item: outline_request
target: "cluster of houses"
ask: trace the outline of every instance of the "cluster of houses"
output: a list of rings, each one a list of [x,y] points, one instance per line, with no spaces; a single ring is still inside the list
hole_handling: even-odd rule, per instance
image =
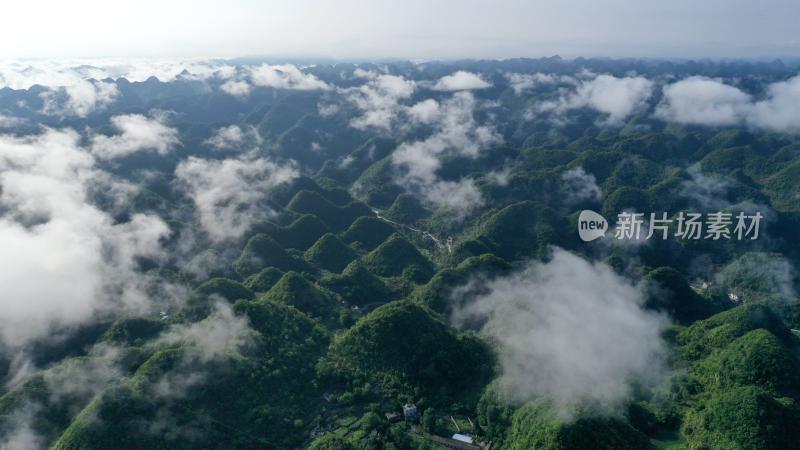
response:
[[[490,445],[486,443],[477,443],[472,436],[459,430],[459,432],[453,434],[450,438],[436,435],[429,435],[428,439],[445,447],[458,450],[489,450]],[[385,412],[386,419],[391,422],[397,422],[404,419],[409,422],[415,422],[419,419],[420,415],[418,407],[412,403],[407,403],[402,406],[402,414],[399,412]]]
[[[455,420],[451,417],[456,426],[457,432],[450,437],[441,436],[432,434],[425,437],[431,441],[448,448],[459,450],[490,450],[491,443],[476,441],[474,437],[469,433],[461,430]],[[413,425],[418,422],[421,416],[420,411],[416,404],[409,402],[401,406],[403,408],[399,411],[390,411],[383,413],[386,420],[393,423],[399,422],[403,420],[412,425],[412,430],[416,428]],[[318,425],[311,433],[312,438],[325,434],[326,430]],[[331,403],[335,402],[335,395],[330,392],[326,392],[322,395],[326,402]]]
[[[406,403],[402,408],[402,414],[395,412],[390,411],[385,413],[386,419],[390,422],[397,422],[404,419],[410,422],[414,422],[419,419],[419,413],[418,409],[416,405],[412,403]]]
[[[736,304],[743,302],[741,295],[734,289],[728,292],[727,295],[728,300]],[[698,285],[690,285],[693,289],[699,293],[707,290],[711,287],[711,283],[707,281],[703,281]]]

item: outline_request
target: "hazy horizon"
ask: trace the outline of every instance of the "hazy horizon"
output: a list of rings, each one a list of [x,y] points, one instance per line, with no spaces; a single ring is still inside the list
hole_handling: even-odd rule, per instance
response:
[[[800,42],[795,33],[796,18],[800,16],[800,4],[783,0],[772,2],[769,9],[758,2],[716,0],[700,4],[687,1],[654,4],[623,0],[599,3],[585,0],[524,2],[516,0],[498,2],[476,1],[402,2],[376,1],[365,4],[351,0],[336,2],[305,0],[288,3],[236,0],[225,3],[181,0],[163,4],[148,0],[123,10],[95,0],[66,3],[38,1],[5,5],[5,16],[11,18],[0,31],[0,58],[84,58],[135,57],[158,58],[229,58],[244,57],[342,59],[503,59],[515,57],[544,57],[558,54],[565,58],[584,57],[694,59],[699,58],[800,58]]]

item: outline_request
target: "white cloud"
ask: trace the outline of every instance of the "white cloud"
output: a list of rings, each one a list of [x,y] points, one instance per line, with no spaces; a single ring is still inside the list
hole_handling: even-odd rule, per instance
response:
[[[765,99],[755,102],[747,117],[747,122],[753,126],[773,131],[781,132],[796,133],[800,132],[800,74],[788,80],[771,84],[767,90],[767,95]]]
[[[35,423],[37,416],[42,413],[38,409],[31,405],[27,405],[22,410],[14,413],[10,419],[13,424],[13,428],[3,436],[0,441],[0,448],[14,450],[41,450],[47,447],[44,438],[35,432],[32,426]]]
[[[736,87],[724,83],[720,80],[696,76],[681,80],[664,87],[664,98],[655,111],[655,116],[663,120],[679,123],[713,126],[723,126],[743,124],[755,128],[778,132],[791,133],[800,133],[800,74],[785,81],[772,83],[767,86],[765,97],[756,101],[748,94]]]
[[[183,350],[182,356],[170,370],[151,380],[143,387],[148,390],[148,394],[160,400],[168,400],[182,398],[189,394],[190,390],[207,382],[209,374],[207,370],[208,364],[237,356],[256,340],[258,334],[250,326],[246,316],[238,316],[234,314],[231,306],[217,296],[217,299],[209,316],[204,320],[195,323],[175,325],[159,336],[154,345],[181,345]],[[177,426],[173,424],[167,427],[174,428]],[[152,428],[159,427],[155,423]]]
[[[251,126],[245,128],[235,125],[218,128],[212,136],[203,143],[217,150],[229,150],[240,149],[245,146],[259,145],[264,142],[257,130]]]
[[[595,175],[586,172],[582,167],[579,167],[568,170],[562,174],[562,178],[567,195],[566,200],[566,204],[574,204],[589,200],[597,201],[601,199],[602,192],[601,188],[597,185]]]
[[[440,180],[432,184],[425,189],[425,193],[426,199],[439,208],[445,209],[452,214],[451,218],[457,222],[464,220],[467,217],[477,208],[483,205],[484,201],[480,192],[477,187],[471,179],[464,178],[457,181],[450,181]]]
[[[175,171],[177,181],[193,201],[201,226],[214,241],[222,241],[241,237],[254,223],[269,218],[274,212],[263,202],[269,189],[297,177],[298,172],[293,165],[279,164],[264,158],[258,158],[251,154],[244,154],[237,158],[218,160],[190,157],[179,164]]]
[[[67,401],[72,400],[77,396],[87,401],[104,389],[114,380],[125,375],[121,367],[125,352],[120,348],[104,342],[91,347],[90,354],[78,361],[70,360],[42,372],[41,374],[49,392],[49,402],[60,402],[65,396]]]
[[[344,89],[343,91],[347,99],[362,111],[361,115],[351,120],[350,125],[355,128],[362,130],[372,128],[385,131],[389,131],[404,109],[400,101],[409,98],[414,92],[416,88],[416,83],[401,76],[386,74],[379,74],[375,72],[356,69],[356,75],[369,80],[364,84],[356,88]]]
[[[228,80],[219,87],[222,91],[235,97],[241,97],[241,98],[249,96],[252,89],[252,87],[248,82],[239,80]]]
[[[486,174],[486,178],[495,184],[502,187],[508,186],[510,179],[512,171],[512,166],[507,165],[500,169],[491,171]]]
[[[492,84],[484,80],[480,75],[467,71],[459,70],[450,75],[444,76],[437,81],[432,88],[433,90],[448,91],[476,90],[488,88],[492,86]]]
[[[726,207],[730,206],[727,196],[730,185],[728,181],[721,177],[716,175],[707,175],[703,173],[700,164],[695,164],[686,169],[691,178],[683,182],[679,194],[691,200],[698,206],[709,211],[719,211]]]
[[[5,290],[0,311],[0,338],[7,345],[18,346],[50,334],[56,329],[88,322],[98,315],[116,311],[141,312],[150,306],[145,290],[150,279],[137,273],[137,259],[142,256],[156,258],[164,257],[159,241],[170,233],[166,224],[155,216],[135,214],[126,222],[118,223],[107,213],[94,206],[93,197],[105,195],[118,202],[134,191],[133,187],[112,179],[108,174],[96,168],[94,156],[79,145],[80,138],[76,132],[47,130],[37,135],[21,137],[0,136],[0,210],[4,211],[0,219],[0,282]]]
[[[13,128],[25,123],[25,120],[21,118],[0,114],[0,129]]]
[[[318,112],[320,116],[325,117],[329,117],[335,115],[339,110],[339,106],[335,104],[318,104]]]
[[[643,296],[639,289],[604,265],[591,263],[557,247],[548,263],[532,263],[520,272],[481,284],[481,290],[476,290],[474,283],[454,292],[454,297],[462,298],[465,292],[487,292],[475,295],[467,304],[455,310],[452,317],[455,324],[482,323],[482,331],[501,346],[500,356],[503,370],[500,380],[501,386],[513,401],[522,403],[541,396],[551,397],[562,413],[567,414],[576,406],[590,406],[603,413],[615,413],[630,396],[632,383],[650,384],[658,381],[664,373],[666,351],[660,335],[668,323],[664,317],[643,308]]]
[[[436,108],[439,112],[437,116],[438,120],[434,123],[435,133],[425,139],[402,144],[393,155],[394,163],[407,168],[411,177],[426,182],[430,181],[435,178],[435,171],[439,168],[438,156],[447,151],[453,151],[463,155],[473,157],[478,156],[480,151],[490,145],[502,140],[492,127],[478,124],[473,115],[476,104],[475,97],[465,91],[455,94]]]
[[[92,136],[91,152],[101,159],[110,159],[127,156],[140,151],[152,151],[162,155],[167,153],[180,143],[177,130],[168,126],[163,123],[164,117],[149,117],[139,114],[128,114],[111,117],[111,124],[119,133],[111,136],[99,135]]]
[[[464,213],[464,215],[456,214],[453,218],[462,218],[483,203],[478,190],[470,180],[449,181],[441,180],[437,173],[442,163],[442,157],[446,154],[456,154],[476,158],[484,148],[503,141],[493,127],[478,124],[473,115],[476,105],[475,97],[470,92],[459,92],[440,104],[436,104],[421,102],[426,106],[416,109],[416,117],[426,117],[434,129],[433,133],[425,139],[403,143],[392,153],[392,162],[401,172],[397,181],[401,185],[419,192],[429,201],[441,207]],[[420,114],[421,109],[426,114]]]
[[[426,99],[426,100],[419,102],[408,108],[407,114],[416,122],[426,124],[430,124],[439,120],[441,112],[440,110],[439,103],[433,99]]]
[[[617,124],[645,105],[652,92],[653,82],[643,77],[633,76],[618,78],[610,75],[602,74],[587,80],[577,80],[575,90],[556,99],[543,102],[536,107],[539,112],[546,112],[551,111],[561,115],[571,110],[588,107],[606,115],[606,123],[611,124]]]
[[[450,147],[443,136],[436,135],[424,140],[401,144],[392,155],[392,160],[395,165],[405,169],[407,171],[405,177],[417,183],[430,184],[436,181],[437,177],[436,173],[441,166],[439,155]]]
[[[44,112],[48,114],[65,115],[72,115],[80,117],[85,117],[96,110],[105,108],[115,100],[119,93],[116,85],[108,82],[80,80],[65,87],[52,88],[40,94],[44,102]]]
[[[737,88],[707,77],[693,76],[668,85],[663,88],[664,98],[657,108],[655,113],[656,117],[669,121],[678,123],[717,126],[737,124],[745,118],[750,108],[750,96]]]
[[[603,113],[608,114],[610,121],[615,122],[623,119],[630,115],[650,97],[653,83],[643,77],[630,77],[618,78],[608,75],[599,75],[593,80],[585,83],[578,88],[577,96],[587,105]]]
[[[510,85],[516,94],[520,94],[525,91],[529,90],[541,85],[550,85],[556,83],[559,78],[555,75],[536,72],[532,74],[510,73],[505,74],[506,79],[508,80]]]
[[[714,274],[714,282],[719,285],[738,293],[745,302],[755,298],[776,295],[787,304],[796,303],[798,294],[795,288],[796,270],[789,260],[775,253],[748,252],[742,255],[724,267]]]
[[[265,64],[249,68],[250,81],[257,86],[297,90],[326,90],[330,88],[326,83],[312,74],[305,73],[293,64],[274,65]]]
[[[238,72],[237,66],[229,65],[222,65],[224,66],[217,67],[215,73],[214,71],[214,76],[219,79],[223,80],[227,80],[232,78],[236,76]]]
[[[141,59],[133,58],[117,59],[61,59],[31,60],[0,60],[0,88],[7,87],[14,89],[27,89],[34,85],[39,85],[52,88],[72,86],[89,79],[100,80],[110,78],[114,80],[124,78],[132,82],[140,82],[154,76],[163,82],[172,81],[181,76],[191,79],[204,80],[214,76],[224,79],[231,73],[231,66],[218,61],[207,60]]]
[[[256,333],[249,325],[248,317],[235,315],[230,305],[220,298],[220,301],[214,303],[212,310],[208,317],[202,321],[184,325],[175,325],[160,335],[154,346],[184,344],[189,346],[192,351],[186,355],[201,362],[206,362],[224,358],[243,347],[252,340]]]

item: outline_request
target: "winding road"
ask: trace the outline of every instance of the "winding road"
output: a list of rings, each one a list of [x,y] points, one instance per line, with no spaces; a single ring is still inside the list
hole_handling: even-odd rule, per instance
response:
[[[410,230],[421,234],[429,238],[434,241],[438,249],[442,249],[446,248],[450,251],[450,246],[448,245],[428,231],[423,230],[404,224],[394,221],[383,216],[380,211],[374,208],[370,208],[377,218],[384,221]]]

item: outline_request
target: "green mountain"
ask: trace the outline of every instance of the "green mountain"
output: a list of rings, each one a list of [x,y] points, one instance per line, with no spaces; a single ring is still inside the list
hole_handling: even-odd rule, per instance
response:
[[[359,306],[385,302],[398,299],[401,295],[390,287],[379,277],[370,272],[360,261],[355,261],[347,266],[340,274],[334,274],[321,278],[319,283],[337,294],[349,304]]]
[[[467,258],[454,268],[447,268],[440,271],[427,283],[417,288],[412,297],[416,301],[440,313],[450,312],[456,299],[451,298],[454,289],[464,286],[472,280],[478,278],[489,279],[496,276],[509,273],[512,267],[505,261],[491,254],[485,254],[480,256]],[[463,302],[464,298],[458,299]]]
[[[233,263],[233,267],[240,276],[248,276],[258,272],[264,268],[273,267],[284,271],[293,270],[306,270],[308,267],[307,263],[301,259],[289,254],[273,239],[267,235],[263,234],[257,234],[248,240],[238,259]]]
[[[545,399],[524,405],[514,413],[508,433],[508,448],[513,450],[534,449],[562,450],[583,448],[604,449],[640,449],[648,447],[649,442],[646,436],[627,423],[618,419],[592,416],[570,418],[560,417],[554,406]]]
[[[294,212],[304,214],[313,214],[320,218],[331,230],[338,231],[345,229],[349,226],[360,216],[368,216],[372,214],[371,210],[364,204],[356,201],[343,206],[336,206],[321,195],[314,191],[304,190],[297,193],[288,204],[287,209]]]
[[[352,261],[357,257],[357,253],[349,247],[337,237],[329,233],[323,236],[311,247],[305,253],[305,257],[307,261],[316,266],[332,272],[340,272]]]
[[[338,311],[340,307],[334,295],[326,290],[319,287],[298,273],[290,271],[283,275],[273,287],[257,300],[261,302],[276,303],[292,306],[312,317],[323,319],[334,317],[338,319]]]
[[[471,447],[448,440],[457,434],[471,437],[478,448],[515,449],[800,449],[800,141],[797,109],[798,60],[553,58],[532,59],[419,61],[282,61],[254,57],[160,65],[28,62],[0,65],[1,261],[7,284],[0,324],[0,449],[228,449],[427,450]],[[680,213],[700,213],[706,232],[712,212],[759,214],[759,239],[686,239],[674,234]],[[614,238],[619,213],[643,213],[642,235],[648,235],[651,212],[674,219],[668,234],[634,242]],[[597,211],[609,221],[605,237],[583,242],[577,231],[583,210]],[[701,123],[709,112],[730,116],[729,125]],[[50,85],[54,66],[67,86]],[[138,145],[152,130],[161,131],[149,146]],[[485,88],[464,90],[463,79]]]
[[[349,243],[355,243],[359,245],[367,251],[372,250],[383,242],[396,231],[394,228],[384,221],[373,217],[364,217],[362,216],[352,223],[348,229],[342,235],[342,241]]]
[[[417,389],[433,396],[430,400],[437,403],[455,399],[486,380],[492,373],[493,357],[488,348],[473,335],[454,332],[442,321],[432,315],[422,307],[406,301],[400,301],[385,305],[370,313],[345,332],[336,337],[320,367],[324,375],[344,378],[348,380],[365,379],[383,383],[391,389],[396,389],[399,396],[410,395]]]
[[[274,267],[268,267],[250,276],[244,281],[243,286],[254,292],[266,292],[285,274],[280,270]]]
[[[417,250],[415,246],[398,234],[393,234],[379,246],[361,258],[362,263],[366,269],[377,275],[385,277],[402,276],[419,283],[427,281],[433,274],[434,270],[433,264]]]
[[[407,224],[415,224],[422,220],[427,219],[431,214],[430,210],[425,209],[419,199],[410,194],[405,193],[398,196],[386,212],[386,216],[391,219],[400,223]]]
[[[797,424],[800,419],[800,411],[786,399],[776,399],[766,392],[755,386],[741,386],[718,392],[688,412],[682,430],[687,437],[692,448],[727,449],[789,449],[795,447],[798,437]]]

